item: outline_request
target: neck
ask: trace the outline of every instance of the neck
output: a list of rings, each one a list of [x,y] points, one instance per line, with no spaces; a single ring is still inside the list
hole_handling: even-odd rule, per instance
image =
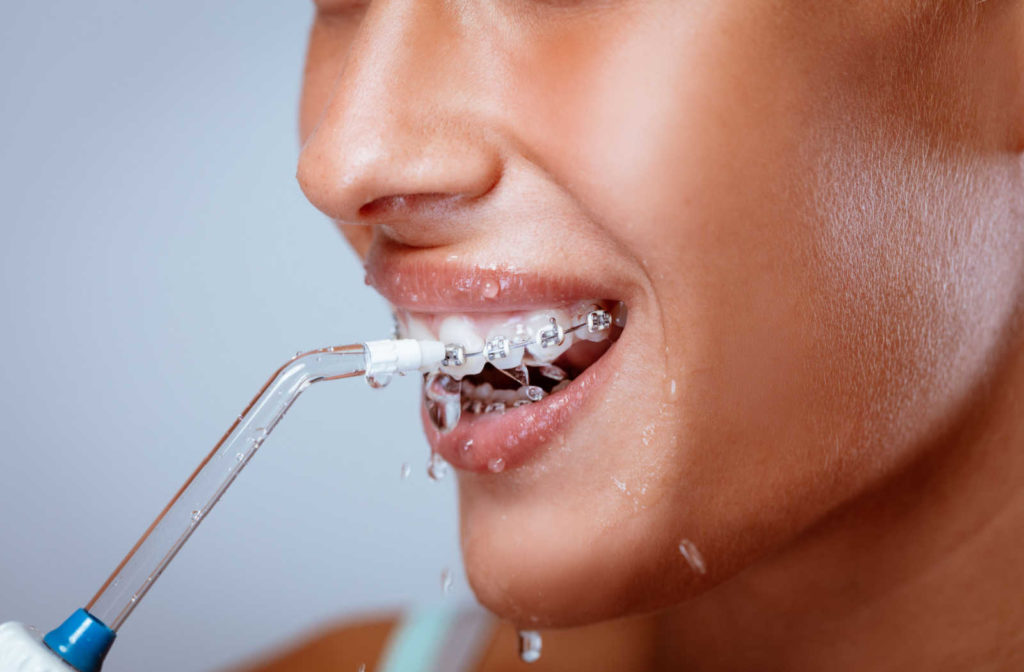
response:
[[[659,669],[784,670],[975,669],[993,661],[1024,670],[1024,542],[1024,371],[1024,348],[1019,347],[1009,363],[982,389],[957,429],[900,474],[833,515],[782,550],[707,593],[657,617]]]

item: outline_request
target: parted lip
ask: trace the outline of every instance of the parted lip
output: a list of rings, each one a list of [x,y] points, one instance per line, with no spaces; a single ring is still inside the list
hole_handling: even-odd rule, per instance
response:
[[[525,311],[599,298],[610,301],[630,301],[622,293],[622,286],[613,286],[614,278],[586,278],[568,271],[568,264],[555,271],[487,263],[437,250],[372,245],[366,260],[367,282],[397,309],[415,313],[487,313]],[[482,473],[499,457],[508,470],[529,461],[555,435],[565,432],[577,416],[586,414],[594,401],[590,399],[593,390],[605,384],[621,360],[621,349],[614,346],[589,367],[569,386],[538,403],[508,410],[505,414],[468,415],[450,434],[440,434],[430,424],[423,409],[424,428],[432,448],[458,469]]]
[[[442,312],[509,312],[561,305],[588,299],[622,300],[616,289],[600,280],[585,278],[561,272],[540,271],[512,265],[480,264],[468,260],[447,258],[442,254],[420,251],[412,254],[383,250],[374,246],[368,255],[365,266],[367,283],[373,287],[394,307],[417,313]]]

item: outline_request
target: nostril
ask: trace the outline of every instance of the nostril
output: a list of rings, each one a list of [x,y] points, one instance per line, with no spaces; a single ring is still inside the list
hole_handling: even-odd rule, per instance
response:
[[[411,212],[429,213],[438,212],[453,205],[463,197],[459,195],[444,193],[424,193],[420,194],[392,195],[377,198],[365,204],[359,208],[358,212],[360,219],[381,219],[396,215],[403,216],[407,215]]]

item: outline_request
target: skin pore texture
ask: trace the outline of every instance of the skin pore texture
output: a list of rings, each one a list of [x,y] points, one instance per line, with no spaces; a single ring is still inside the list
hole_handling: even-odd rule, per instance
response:
[[[459,472],[462,547],[470,583],[482,604],[522,628],[567,628],[625,617],[639,669],[1020,669],[1024,661],[1024,344],[1024,2],[1017,0],[874,0],[810,3],[793,0],[375,0],[367,3],[321,0],[311,35],[301,110],[300,184],[312,203],[336,222],[379,286],[388,264],[475,281],[539,275],[601,283],[629,306],[629,323],[613,350],[616,370],[533,458],[500,474]],[[698,548],[706,572],[697,571],[678,550],[684,538]],[[464,312],[464,306],[433,305],[436,313]]]

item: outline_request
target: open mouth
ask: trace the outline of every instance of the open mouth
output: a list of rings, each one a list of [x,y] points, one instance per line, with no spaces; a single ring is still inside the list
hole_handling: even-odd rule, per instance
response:
[[[573,381],[602,356],[618,338],[626,321],[626,309],[622,303],[604,300],[587,300],[569,306],[515,314],[497,314],[449,315],[400,313],[396,315],[401,335],[415,338],[440,340],[447,344],[449,355],[439,372],[425,377],[424,395],[430,417],[438,431],[447,432],[455,427],[450,421],[454,403],[460,408],[454,417],[468,420],[476,415],[499,414],[541,402],[569,387]]]
[[[597,361],[614,342],[610,339],[601,342],[577,341],[552,362],[539,361],[529,356],[524,356],[522,364],[512,369],[503,369],[489,364],[478,374],[465,376],[461,382],[461,409],[464,414],[503,413],[510,409],[532,404],[566,388],[593,363]]]

